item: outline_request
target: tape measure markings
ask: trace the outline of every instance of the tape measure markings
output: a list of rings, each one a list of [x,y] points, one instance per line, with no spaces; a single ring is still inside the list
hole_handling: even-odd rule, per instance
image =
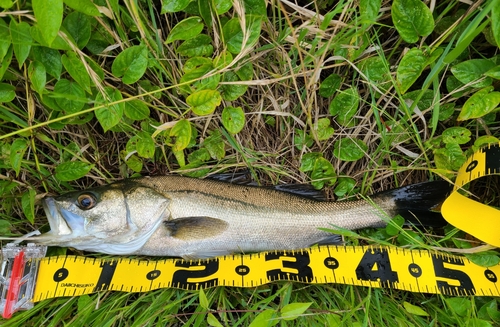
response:
[[[140,292],[166,287],[172,287],[192,290],[217,286],[253,287],[274,281],[289,280],[307,283],[338,283],[377,287],[388,287],[403,290],[454,295],[500,295],[497,284],[500,266],[485,268],[475,265],[466,258],[422,250],[411,250],[392,247],[366,247],[323,246],[299,251],[274,251],[256,255],[229,256],[208,260],[187,261],[179,259],[171,259],[152,261],[129,259],[107,260],[92,259],[70,256],[65,260],[41,259],[34,301],[60,296],[89,294],[97,291],[108,290]]]

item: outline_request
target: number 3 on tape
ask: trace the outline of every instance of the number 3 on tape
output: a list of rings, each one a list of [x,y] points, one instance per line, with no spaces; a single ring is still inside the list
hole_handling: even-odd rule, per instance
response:
[[[480,177],[495,174],[500,174],[500,144],[493,144],[481,149],[473,154],[460,169],[458,173],[453,192],[446,200],[443,204],[441,210],[443,216],[452,225],[493,246],[500,247],[500,210],[478,202],[459,193],[458,190],[471,181]]]

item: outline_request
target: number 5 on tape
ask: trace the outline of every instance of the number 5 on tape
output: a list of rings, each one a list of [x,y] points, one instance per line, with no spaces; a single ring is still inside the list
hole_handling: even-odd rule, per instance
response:
[[[496,247],[500,247],[500,210],[478,202],[459,193],[458,190],[471,181],[480,177],[495,174],[500,174],[500,144],[494,144],[481,149],[472,155],[461,168],[458,173],[453,192],[446,200],[443,204],[441,210],[443,217],[451,224],[458,228],[483,241]]]

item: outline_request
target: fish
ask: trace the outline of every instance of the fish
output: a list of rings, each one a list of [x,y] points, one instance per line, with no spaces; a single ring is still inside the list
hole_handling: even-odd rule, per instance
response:
[[[33,236],[25,239],[49,246],[70,247],[79,250],[117,255],[135,255],[181,257],[187,259],[201,259],[237,253],[245,253],[275,250],[295,250],[309,247],[316,244],[339,244],[341,237],[323,229],[341,229],[356,230],[371,227],[381,227],[386,225],[390,218],[400,214],[410,223],[418,225],[442,226],[446,224],[438,209],[451,190],[449,183],[441,181],[419,183],[379,193],[367,198],[350,201],[326,201],[310,190],[299,186],[270,188],[229,182],[215,178],[200,179],[173,175],[127,179],[107,185],[45,198],[43,205],[51,230],[39,236]]]

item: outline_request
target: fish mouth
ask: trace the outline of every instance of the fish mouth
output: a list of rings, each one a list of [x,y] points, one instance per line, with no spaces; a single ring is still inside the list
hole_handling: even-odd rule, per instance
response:
[[[43,200],[42,205],[48,220],[51,230],[46,234],[59,235],[68,235],[72,234],[72,230],[66,220],[61,213],[61,212],[57,205],[53,197],[48,197]]]

